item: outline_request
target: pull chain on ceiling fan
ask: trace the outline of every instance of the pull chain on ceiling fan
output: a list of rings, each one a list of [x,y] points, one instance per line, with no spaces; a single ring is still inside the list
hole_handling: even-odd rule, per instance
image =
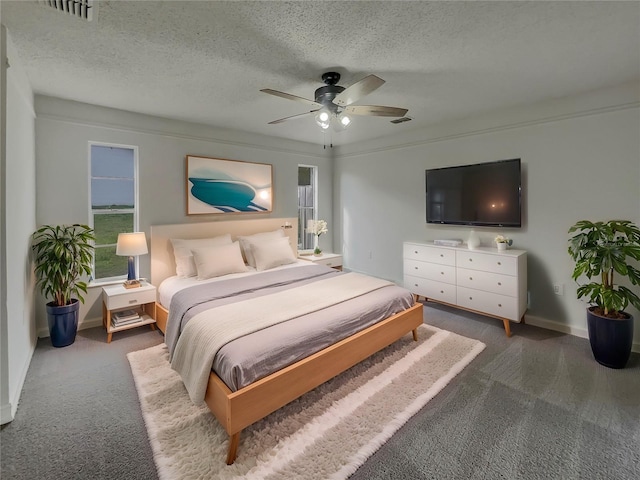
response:
[[[269,124],[276,124],[295,119],[311,116],[315,116],[316,123],[325,131],[333,124],[334,130],[339,131],[344,129],[350,125],[351,121],[350,115],[371,116],[402,117],[407,113],[408,109],[384,106],[364,105],[351,105],[383,85],[385,81],[375,75],[370,75],[346,88],[336,84],[340,81],[340,74],[336,72],[326,72],[321,76],[325,86],[316,89],[313,100],[271,89],[262,89],[261,92],[306,104],[315,109],[304,113],[283,118],[269,122]]]

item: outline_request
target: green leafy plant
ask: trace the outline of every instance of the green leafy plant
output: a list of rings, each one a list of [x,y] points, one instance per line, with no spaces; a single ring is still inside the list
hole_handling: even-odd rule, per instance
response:
[[[577,232],[569,241],[568,253],[575,262],[572,278],[577,282],[580,277],[585,276],[589,279],[594,277],[598,279],[580,286],[577,291],[577,298],[587,297],[590,303],[596,306],[595,314],[612,318],[627,318],[623,312],[630,303],[640,310],[640,297],[629,288],[615,283],[616,275],[628,278],[632,285],[640,285],[640,271],[631,264],[631,260],[640,261],[640,228],[631,222],[624,220],[615,220],[604,222],[592,222],[584,220],[578,222],[569,229],[569,233]]]
[[[86,225],[74,224],[72,225],[54,226],[46,225],[34,232],[32,249],[35,255],[35,272],[38,286],[45,297],[52,298],[55,306],[69,305],[72,301],[72,297],[76,297],[84,304],[84,298],[80,292],[87,292],[87,283],[80,280],[82,276],[91,274],[95,239],[93,229]]]

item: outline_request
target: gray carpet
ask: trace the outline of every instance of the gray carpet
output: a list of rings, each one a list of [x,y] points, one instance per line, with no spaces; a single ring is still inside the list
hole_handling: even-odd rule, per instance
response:
[[[594,362],[587,340],[524,325],[512,325],[513,337],[507,340],[500,321],[438,306],[425,307],[425,322],[482,341],[488,348],[415,416],[351,477],[358,480],[383,479],[632,479],[640,479],[640,355],[634,353],[626,370],[611,370]],[[106,333],[100,327],[79,332],[75,345],[61,349],[51,347],[48,339],[40,340],[27,376],[16,419],[0,432],[1,479],[156,479],[156,472],[126,354],[161,342],[159,334],[143,328],[115,334],[111,344],[105,344]]]

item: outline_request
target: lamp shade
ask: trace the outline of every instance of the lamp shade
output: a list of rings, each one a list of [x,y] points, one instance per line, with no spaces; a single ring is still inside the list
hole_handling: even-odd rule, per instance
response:
[[[135,232],[131,233],[122,233],[118,234],[116,251],[116,255],[123,256],[135,256],[149,253],[148,252],[146,238],[144,232]]]

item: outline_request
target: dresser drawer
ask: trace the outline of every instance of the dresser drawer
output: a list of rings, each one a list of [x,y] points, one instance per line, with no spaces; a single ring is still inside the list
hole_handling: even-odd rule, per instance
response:
[[[505,318],[510,320],[519,321],[519,318],[516,298],[468,288],[457,286],[457,304],[462,307],[502,318]]]
[[[108,310],[114,310],[129,307],[133,307],[148,303],[155,302],[156,298],[156,288],[147,289],[143,287],[144,288],[134,288],[129,292],[113,295],[102,294],[105,305]]]
[[[423,278],[406,275],[404,277],[404,287],[415,294],[428,298],[451,304],[456,304],[456,286]]]
[[[508,256],[498,255],[468,251],[456,251],[456,263],[458,267],[479,270],[513,276],[517,276],[517,257],[513,256]]]
[[[456,277],[458,286],[490,292],[513,297],[517,296],[518,290],[516,277],[494,273],[468,269],[458,268]]]
[[[448,265],[444,265],[419,261],[411,259],[404,259],[404,273],[416,277],[424,278],[432,280],[439,281],[450,284],[456,284],[456,271],[455,267]]]
[[[455,250],[451,249],[430,246],[426,245],[408,244],[405,243],[403,247],[403,255],[405,259],[417,260],[427,262],[454,266],[456,261]]]

